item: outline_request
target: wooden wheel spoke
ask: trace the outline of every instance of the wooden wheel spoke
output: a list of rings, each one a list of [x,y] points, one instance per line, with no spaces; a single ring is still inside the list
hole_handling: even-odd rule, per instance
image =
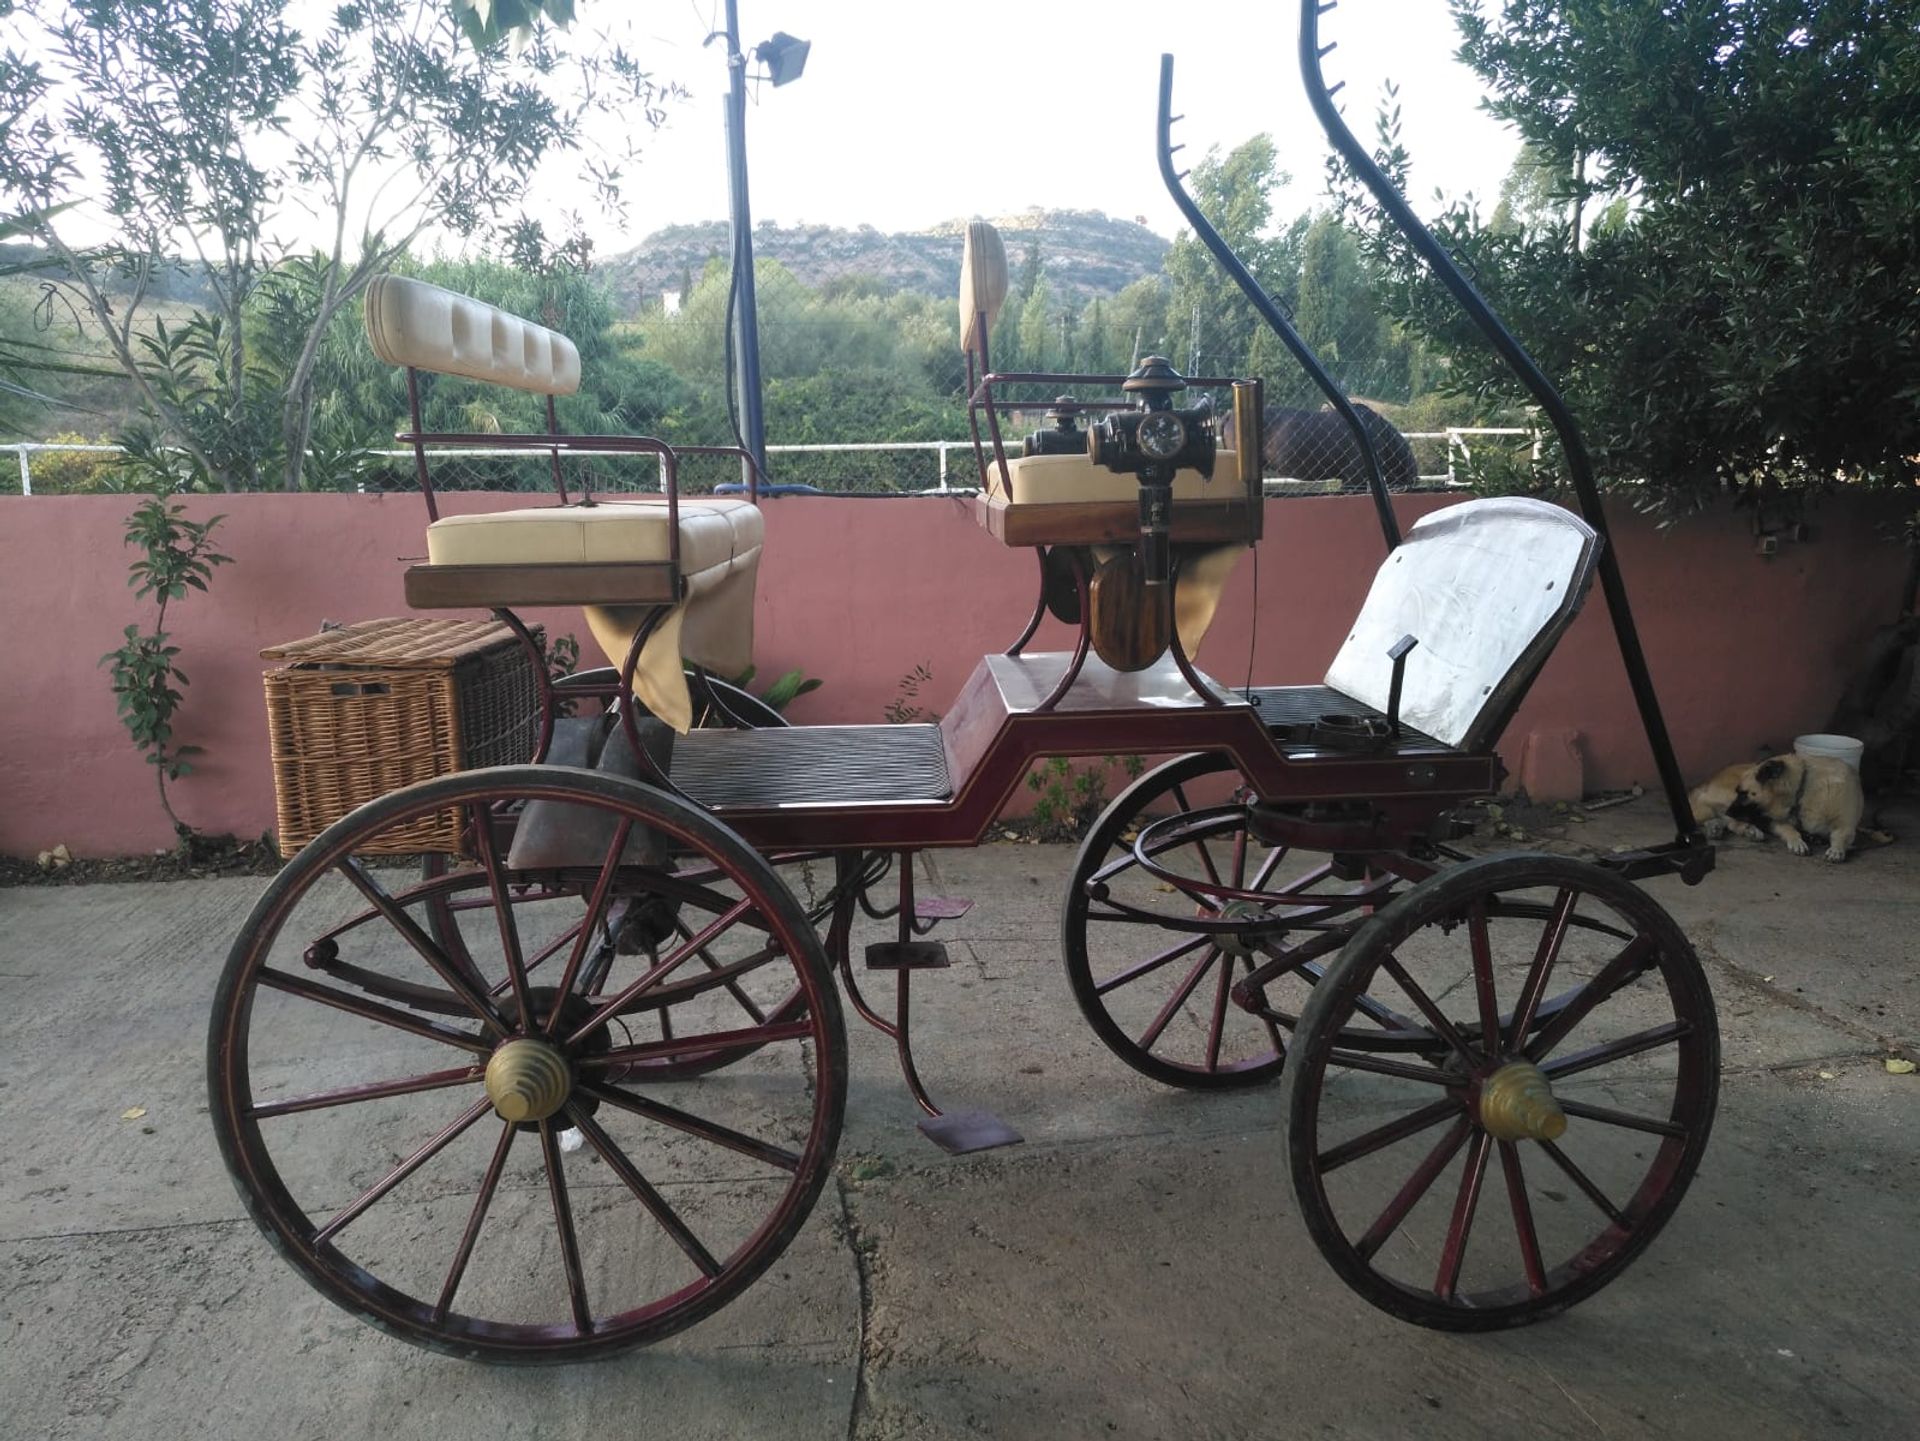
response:
[[[483,1096],[346,1207],[337,1213],[312,1236],[312,1245],[316,1248],[325,1244],[349,1223],[361,1215],[443,1149],[491,1109],[492,1102]]]
[[[503,953],[506,977],[521,1026],[530,1026],[532,1018],[531,1000],[518,926],[492,827],[490,806],[477,801],[469,810],[475,851],[487,879]]]
[[[729,969],[712,956],[708,948],[704,945],[697,948],[696,955],[711,975],[724,978],[722,983],[733,998],[756,1024],[764,1024],[766,1019],[764,1011],[740,986]],[[676,914],[673,923],[676,933],[685,941],[693,940],[693,933]],[[772,948],[766,948],[759,958],[770,958],[773,953]]]
[[[1461,1076],[1428,1066],[1421,1066],[1389,1060],[1359,1051],[1333,1050],[1327,1054],[1327,1065],[1455,1089],[1463,1087],[1465,1082]]]
[[[1595,1009],[1657,962],[1658,954],[1651,937],[1638,936],[1619,952],[1589,981],[1557,1008],[1551,1021],[1541,1027],[1524,1049],[1527,1058],[1538,1063]]]
[[[1590,1120],[1617,1127],[1675,1138],[1684,1138],[1688,1133],[1687,1128],[1671,1121],[1639,1115],[1560,1097],[1557,1103],[1566,1115]]]
[[[539,1132],[572,1316],[578,1334],[589,1335],[593,1327],[568,1190],[565,1183],[560,1149],[550,1119],[539,1121]],[[573,1108],[568,1107],[569,1114],[574,1115]]]
[[[1136,1043],[1143,1052],[1150,1052],[1174,1016],[1191,996],[1206,972],[1220,952],[1214,947],[1209,947],[1170,996],[1154,1019]]]
[[[1477,1208],[1490,1150],[1491,1137],[1483,1131],[1476,1132],[1470,1144],[1433,1287],[1434,1293],[1444,1300],[1450,1300],[1456,1295],[1459,1277]]]
[[[1627,1224],[1625,1217],[1576,1163],[1553,1141],[1541,1141],[1540,1148],[1584,1195],[1613,1223],[1624,1228]]]
[[[772,1042],[787,1040],[806,1040],[814,1034],[812,1021],[800,1020],[731,1031],[704,1033],[610,1049],[606,1052],[580,1056],[576,1063],[583,1070],[603,1069],[652,1061],[731,1051],[747,1052]]]
[[[1209,943],[1210,938],[1203,934],[1177,944],[1099,984],[1093,989],[1096,995],[1103,996],[1147,975]]]
[[[485,1067],[476,1065],[341,1088],[253,1106],[248,1113],[257,1119],[326,1108],[339,1105],[425,1092],[481,1080]]]
[[[1547,926],[1543,932],[1517,1001],[1507,1041],[1509,1047],[1518,1048],[1532,1025],[1552,971],[1562,949],[1577,900],[1576,892],[1571,887],[1559,889]]]
[[[798,1172],[801,1158],[793,1152],[672,1106],[607,1085],[584,1081],[579,1088],[581,1092],[604,1103],[790,1172]]]
[[[711,1279],[719,1274],[722,1267],[669,1204],[641,1174],[625,1154],[596,1122],[579,1107],[569,1104],[566,1112],[603,1160],[628,1187],[648,1212],[705,1277]]]
[[[1363,1260],[1370,1260],[1399,1227],[1466,1141],[1471,1129],[1466,1117],[1462,1115],[1421,1161],[1378,1217],[1353,1246]]]
[[[480,1055],[488,1054],[492,1047],[478,1036],[383,1004],[311,982],[301,977],[271,968],[261,968],[257,981],[262,986],[335,1008],[390,1027]]]
[[[1328,1173],[1429,1128],[1450,1117],[1459,1117],[1460,1107],[1457,1101],[1450,1098],[1437,1101],[1318,1154],[1316,1162],[1322,1173]]]
[[[1532,1217],[1520,1154],[1514,1142],[1500,1141],[1499,1151],[1524,1272],[1530,1293],[1536,1297],[1544,1295],[1547,1289],[1545,1270],[1541,1256],[1537,1232]]]
[[[505,1166],[517,1129],[513,1123],[503,1121],[500,1137],[442,1287],[434,1311],[435,1320],[444,1321],[449,1313]]]
[[[741,899],[704,927],[680,947],[617,994],[600,1005],[587,1020],[566,1037],[567,1046],[577,1045],[638,997],[657,984],[695,954],[701,947],[709,944],[753,908],[752,899]]]
[[[571,995],[582,965],[600,932],[620,859],[624,854],[633,823],[624,817],[616,828],[614,838],[588,899],[587,912],[581,923],[557,987],[560,997]],[[564,1006],[556,1004],[545,1021],[546,1034],[553,1034]]]
[[[1389,954],[1383,957],[1381,965],[1393,978],[1426,1019],[1436,1035],[1451,1048],[1470,1069],[1476,1065],[1477,1058],[1469,1049],[1457,1029],[1437,1005],[1411,977],[1395,956]]]
[[[337,868],[441,979],[448,988],[488,1029],[503,1037],[510,1030],[492,1000],[481,991],[467,971],[453,960],[412,917],[406,914],[379,884],[358,858],[349,856],[338,862]]]
[[[1473,980],[1479,1016],[1480,1034],[1490,1054],[1498,1050],[1499,1030],[1499,1011],[1495,989],[1487,913],[1483,900],[1471,906],[1468,913],[1468,927]]]
[[[1277,846],[1270,850],[1250,884],[1246,888],[1250,890],[1263,890],[1287,853],[1287,847]]]
[[[1202,866],[1211,882],[1216,886],[1224,885],[1222,878],[1204,838],[1197,838],[1191,842],[1197,848]],[[1195,809],[1189,801],[1182,785],[1176,783],[1172,788],[1172,793],[1182,811],[1191,812]]]
[[[1233,970],[1232,958],[1222,953],[1210,1020],[1206,1051],[1206,1069],[1210,1072],[1218,1071],[1221,1047]]]
[[[575,941],[582,927],[577,923],[562,932],[526,961],[525,973],[529,976],[562,948]],[[489,996],[497,999],[512,989],[510,976],[494,984],[488,992]]]
[[[1687,1020],[1676,1020],[1570,1054],[1548,1062],[1540,1068],[1551,1081],[1599,1067],[1620,1059],[1664,1047],[1690,1035],[1694,1028]]]

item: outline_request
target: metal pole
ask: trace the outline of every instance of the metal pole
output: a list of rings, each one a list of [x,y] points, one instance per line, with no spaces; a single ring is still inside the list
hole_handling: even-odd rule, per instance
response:
[[[22,496],[30,496],[32,492],[30,464],[28,448],[24,445],[18,448],[18,462]]]
[[[735,262],[735,352],[743,446],[754,459],[761,475],[766,475],[766,445],[763,414],[747,166],[744,135],[746,58],[740,49],[737,0],[726,0],[726,46],[730,84],[726,107],[732,231]],[[751,480],[748,466],[743,462],[742,481]]]

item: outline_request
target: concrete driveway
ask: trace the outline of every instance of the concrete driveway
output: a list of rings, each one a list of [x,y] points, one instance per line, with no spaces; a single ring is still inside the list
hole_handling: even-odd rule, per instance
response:
[[[1059,892],[1072,858],[1065,848],[1000,845],[932,858],[933,885],[979,903],[953,930],[954,971],[921,984],[921,1071],[943,1099],[995,1110],[1026,1132],[1025,1146],[949,1160],[920,1138],[887,1042],[852,1021],[853,1078],[838,1174],[799,1239],[766,1279],[719,1316],[659,1347],[591,1367],[526,1371],[459,1364],[385,1338],[329,1306],[276,1257],[244,1216],[209,1135],[203,1086],[205,1020],[223,952],[263,882],[248,880],[0,891],[0,1087],[11,1143],[0,1181],[0,1436],[25,1438],[700,1437],[1805,1437],[1901,1435],[1920,1418],[1920,1076],[1889,1074],[1882,1059],[1920,1046],[1920,845],[1868,851],[1841,868],[1736,841],[1704,886],[1656,885],[1702,952],[1718,998],[1725,1061],[1720,1120],[1704,1166],[1677,1217],[1635,1269],[1591,1302],[1542,1327],[1474,1338],[1397,1324],[1348,1293],[1307,1239],[1285,1182],[1273,1090],[1212,1097],[1162,1090],[1110,1058],[1079,1019],[1055,959]],[[1584,840],[1657,836],[1660,818],[1645,804],[1597,818]]]

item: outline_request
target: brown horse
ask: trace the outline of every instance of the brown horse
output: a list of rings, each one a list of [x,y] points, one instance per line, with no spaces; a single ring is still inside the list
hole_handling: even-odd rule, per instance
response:
[[[1346,418],[1333,409],[1308,410],[1274,406],[1264,412],[1264,470],[1267,475],[1302,481],[1336,480],[1355,487],[1367,484],[1369,477],[1362,449]],[[1411,488],[1417,480],[1417,467],[1411,448],[1398,430],[1369,406],[1356,403],[1354,407],[1371,441],[1383,477],[1390,490]],[[1222,446],[1234,446],[1233,420],[1229,414],[1222,428]]]

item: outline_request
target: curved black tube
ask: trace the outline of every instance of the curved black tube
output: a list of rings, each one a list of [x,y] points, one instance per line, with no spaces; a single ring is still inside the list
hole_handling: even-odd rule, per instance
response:
[[[1352,430],[1368,468],[1368,483],[1389,552],[1399,546],[1401,538],[1372,439],[1343,390],[1335,383],[1271,297],[1262,288],[1188,195],[1174,166],[1171,140],[1173,55],[1162,54],[1158,114],[1158,157],[1162,177],[1171,195],[1196,234],[1266,322],[1279,337]]]
[[[1633,619],[1589,457],[1577,425],[1562,396],[1467,278],[1457,263],[1420,220],[1350,130],[1336,108],[1320,67],[1322,58],[1333,46],[1320,47],[1318,31],[1319,15],[1334,6],[1324,0],[1300,0],[1299,61],[1308,97],[1328,139],[1437,277],[1442,281],[1537,401],[1560,437],[1583,517],[1602,539],[1597,564],[1603,591],[1629,681],[1682,845],[1705,844],[1699,826],[1693,821],[1686,791]]]

